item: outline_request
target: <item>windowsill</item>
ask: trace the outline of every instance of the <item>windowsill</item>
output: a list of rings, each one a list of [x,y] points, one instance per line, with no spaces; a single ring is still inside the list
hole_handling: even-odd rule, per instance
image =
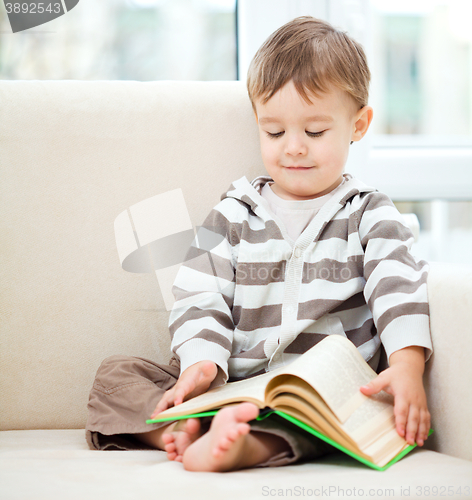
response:
[[[443,199],[460,201],[472,199],[472,147],[460,146],[440,147],[403,145],[398,147],[390,146],[380,146],[377,140],[373,140],[373,146],[370,152],[368,164],[369,181],[380,190],[385,192],[393,199],[399,201],[408,200],[417,201],[437,199]]]
[[[452,148],[456,149],[467,148],[472,148],[472,137],[465,136],[451,136],[429,135],[399,135],[375,134],[372,135],[372,144],[374,148],[382,149],[385,148],[398,148],[402,149],[421,148],[433,149],[442,148]]]

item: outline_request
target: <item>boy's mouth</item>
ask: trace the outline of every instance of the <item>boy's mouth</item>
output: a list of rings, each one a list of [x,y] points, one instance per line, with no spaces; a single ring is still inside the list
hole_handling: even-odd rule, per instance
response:
[[[312,167],[294,166],[287,166],[289,167],[285,167],[290,170],[299,171],[308,170],[312,168]]]

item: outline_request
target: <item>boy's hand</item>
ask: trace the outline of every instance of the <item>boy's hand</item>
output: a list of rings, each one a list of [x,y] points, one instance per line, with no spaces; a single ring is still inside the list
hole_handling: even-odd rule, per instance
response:
[[[382,372],[368,384],[360,388],[361,392],[368,396],[378,393],[382,390],[394,396],[394,411],[397,433],[411,445],[416,442],[421,447],[428,436],[430,425],[430,414],[428,410],[426,396],[422,378],[424,370],[424,348],[417,346],[411,346],[395,352],[390,356],[390,367]]]
[[[213,361],[202,361],[194,364],[187,368],[180,376],[176,384],[172,388],[165,392],[163,396],[157,405],[151,417],[155,418],[157,414],[165,410],[170,407],[180,404],[185,400],[194,397],[203,393],[210,387],[211,383],[215,378],[218,372],[218,367]]]

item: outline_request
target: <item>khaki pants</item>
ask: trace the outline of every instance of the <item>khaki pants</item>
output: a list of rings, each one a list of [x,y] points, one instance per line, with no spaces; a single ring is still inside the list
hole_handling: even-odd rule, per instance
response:
[[[128,450],[149,449],[145,444],[135,438],[136,434],[147,432],[168,424],[168,422],[151,424],[145,423],[152,413],[164,392],[172,387],[176,382],[180,373],[180,367],[177,359],[172,358],[169,365],[158,364],[143,358],[123,356],[113,356],[104,360],[99,368],[90,394],[88,406],[88,417],[86,427],[86,439],[90,448],[96,450]],[[287,465],[302,460],[309,460],[335,451],[330,445],[307,433],[277,415],[273,415],[261,421],[250,421],[251,431],[270,433],[284,438],[288,443],[291,450],[278,454],[258,467],[262,467]]]

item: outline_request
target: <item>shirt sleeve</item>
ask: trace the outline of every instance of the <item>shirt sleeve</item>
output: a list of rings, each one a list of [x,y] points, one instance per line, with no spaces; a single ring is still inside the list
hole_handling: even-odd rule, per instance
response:
[[[393,352],[409,346],[420,346],[425,348],[425,362],[429,359],[433,350],[430,329],[429,306],[427,290],[427,281],[429,266],[425,261],[415,259],[410,251],[414,238],[412,232],[404,223],[401,215],[387,196],[377,192],[368,194],[359,215],[359,235],[364,252],[364,276],[366,280],[364,291],[365,299],[372,313],[374,322],[387,355],[388,359]]]
[[[169,318],[169,328],[171,335],[171,350],[181,359],[181,373],[190,366],[200,361],[207,360],[213,361],[219,368],[217,377],[211,387],[225,383],[228,378],[228,362],[232,349],[234,326],[232,315],[232,307],[234,295],[235,277],[233,262],[233,248],[231,244],[232,229],[229,220],[217,209],[221,204],[212,210],[199,230],[178,273],[172,290],[175,298],[175,302]]]

